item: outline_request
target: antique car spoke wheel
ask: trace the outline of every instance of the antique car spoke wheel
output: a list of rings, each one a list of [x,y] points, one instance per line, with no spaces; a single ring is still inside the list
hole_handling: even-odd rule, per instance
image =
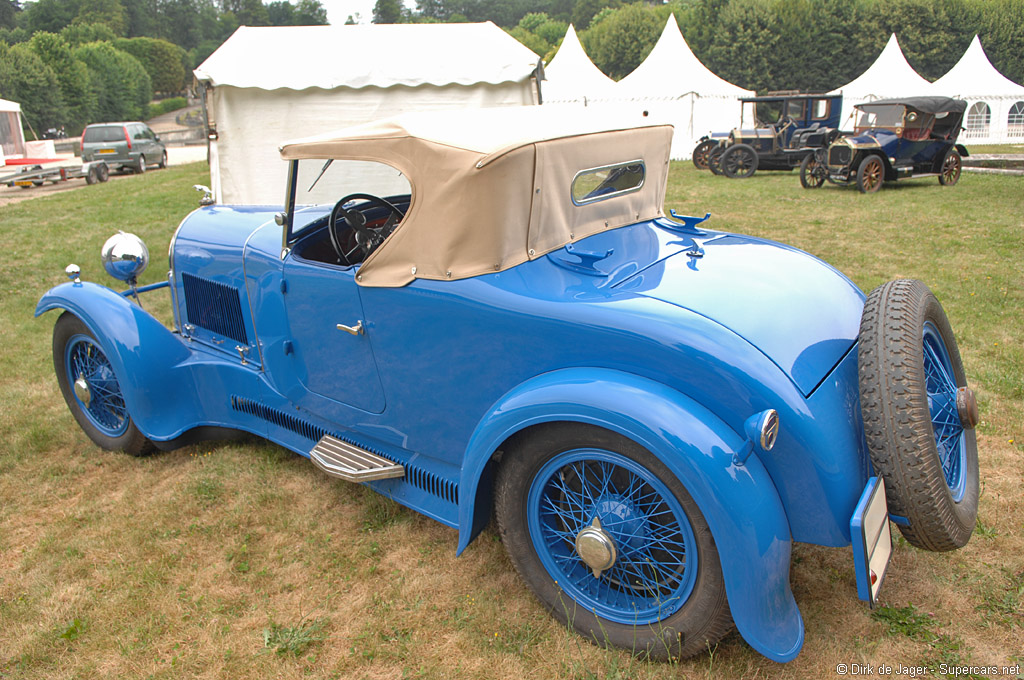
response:
[[[92,334],[82,321],[67,311],[58,320],[54,328],[53,349],[54,363],[59,385],[71,412],[87,435],[100,447],[110,450],[123,450],[133,455],[144,455],[152,451],[152,443],[141,434],[132,421],[114,368]]]
[[[824,184],[827,173],[826,169],[818,162],[814,154],[812,153],[805,156],[800,167],[800,182],[803,187],[809,189],[819,188]]]
[[[720,142],[709,150],[707,158],[708,168],[714,175],[722,175],[721,161],[724,150]]]
[[[543,427],[521,438],[506,454],[499,472],[496,503],[499,526],[510,556],[526,582],[556,617],[599,645],[611,644],[658,658],[688,656],[705,651],[732,627],[717,552],[703,516],[681,484],[645,449],[619,435],[588,425],[562,424]]]
[[[731,178],[748,178],[756,172],[758,165],[758,157],[756,151],[747,144],[736,144],[724,151],[721,160],[721,168],[724,174]]]
[[[962,160],[960,154],[954,149],[949,151],[944,159],[939,179],[940,184],[947,186],[955,185],[958,181],[962,170]]]
[[[978,505],[979,477],[975,428],[979,419],[974,392],[969,389],[952,330],[940,303],[923,282],[912,280],[896,280],[880,286],[868,297],[863,314],[858,355],[862,413],[871,460],[877,472],[885,478],[890,514],[907,519],[900,527],[907,540],[917,547],[935,551],[953,550],[966,544],[974,529]]]
[[[862,193],[873,193],[879,190],[884,180],[884,166],[880,158],[876,156],[868,156],[861,163],[858,168],[856,180],[858,188]]]
[[[709,152],[718,145],[718,141],[712,140],[706,140],[698,144],[694,151],[692,157],[692,161],[695,167],[702,170],[708,169]]]

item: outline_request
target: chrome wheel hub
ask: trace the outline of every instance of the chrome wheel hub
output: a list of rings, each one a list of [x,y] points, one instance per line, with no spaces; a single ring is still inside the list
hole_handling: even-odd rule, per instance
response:
[[[974,391],[966,387],[962,387],[957,390],[956,397],[956,404],[959,418],[964,429],[971,429],[975,428],[980,420],[978,406]]]
[[[91,391],[88,383],[83,376],[79,376],[74,383],[74,391],[77,398],[84,406],[87,410],[89,408],[91,400]]]
[[[614,541],[611,536],[602,529],[599,518],[595,517],[592,524],[582,529],[576,536],[575,547],[577,553],[585,564],[591,568],[595,578],[599,578],[602,572],[610,568],[616,563],[617,553]]]

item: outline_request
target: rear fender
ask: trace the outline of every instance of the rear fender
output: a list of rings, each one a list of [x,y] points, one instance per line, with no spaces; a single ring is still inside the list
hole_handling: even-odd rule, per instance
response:
[[[193,354],[180,338],[138,305],[111,289],[94,283],[63,283],[43,295],[36,307],[35,317],[54,309],[66,309],[81,319],[94,335],[114,369],[133,420],[141,432],[151,439],[164,440],[172,438],[195,425],[200,410],[192,371],[185,366]]]
[[[573,368],[556,371],[536,377],[506,394],[479,424],[469,444],[462,471],[459,499],[460,538],[458,552],[464,550],[490,515],[489,474],[484,473],[494,453],[509,436],[534,424],[559,421],[583,422],[609,429],[639,442],[660,459],[683,483],[706,517],[719,551],[729,603],[736,626],[748,643],[766,657],[780,662],[794,659],[803,644],[804,625],[788,583],[792,542],[787,519],[775,486],[757,456],[750,456],[743,465],[734,465],[732,456],[748,442],[704,407],[667,386],[645,378],[608,369]]]

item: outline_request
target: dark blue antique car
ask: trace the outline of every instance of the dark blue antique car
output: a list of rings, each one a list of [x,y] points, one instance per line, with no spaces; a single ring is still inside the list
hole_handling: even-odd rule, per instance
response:
[[[819,188],[827,181],[840,185],[856,185],[862,193],[878,192],[884,182],[913,177],[937,177],[940,184],[947,186],[956,185],[961,173],[962,157],[968,155],[966,148],[957,142],[966,108],[966,101],[941,97],[910,97],[901,99],[878,100],[856,106],[858,118],[854,134],[839,138],[826,148],[820,148],[803,160],[800,173],[803,188]]]
[[[753,127],[742,126],[727,133],[715,133],[701,138],[692,155],[692,160],[697,169],[709,169],[715,174],[723,174],[731,178],[748,178],[758,170],[792,170],[799,167],[804,158],[816,149],[828,146],[839,134],[838,129],[842,106],[842,95],[783,93],[740,99],[743,113],[753,112]]]
[[[131,285],[124,293],[80,280],[79,271],[42,297],[36,311],[63,310],[54,327],[53,354],[58,383],[75,419],[99,446],[139,455],[243,431],[259,435],[301,454],[329,475],[363,484],[456,530],[461,553],[494,514],[513,563],[545,607],[589,639],[660,659],[708,651],[734,625],[753,648],[777,662],[795,658],[805,630],[788,582],[792,542],[852,547],[859,596],[874,602],[891,554],[890,518],[913,544],[939,551],[964,546],[974,529],[979,485],[975,434],[977,411],[948,322],[937,300],[921,282],[902,280],[883,285],[866,298],[843,274],[806,253],[771,241],[706,229],[702,219],[663,214],[672,127],[622,127],[545,108],[404,116],[284,145],[280,152],[289,169],[284,207],[206,206],[185,217],[171,242],[167,287],[173,303],[174,328],[167,328],[140,306],[135,278],[148,257],[142,243],[128,234],[116,235],[102,249],[107,270]]]

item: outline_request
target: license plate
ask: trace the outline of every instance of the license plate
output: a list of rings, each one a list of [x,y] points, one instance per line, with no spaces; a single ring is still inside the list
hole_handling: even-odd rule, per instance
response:
[[[105,148],[103,149],[99,149],[97,153],[102,154],[113,154],[117,153],[115,149],[109,148]]]
[[[33,182],[24,180],[20,181],[16,181],[15,180],[14,185],[20,187],[29,187],[33,186]]]
[[[868,602],[873,607],[887,572],[892,552],[892,540],[883,478],[873,476],[867,483],[850,522],[851,536],[858,593],[859,598]]]

